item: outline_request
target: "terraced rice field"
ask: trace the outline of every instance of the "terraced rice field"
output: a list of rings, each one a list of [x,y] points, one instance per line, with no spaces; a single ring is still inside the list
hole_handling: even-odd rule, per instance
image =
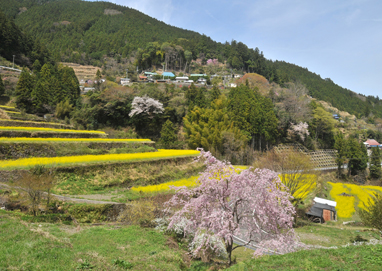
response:
[[[161,149],[156,152],[135,153],[125,154],[117,154],[95,155],[70,156],[58,157],[40,158],[38,157],[13,160],[0,161],[0,170],[5,170],[26,169],[31,168],[37,165],[44,165],[48,167],[56,167],[69,166],[93,164],[122,163],[126,163],[140,161],[145,161],[185,157],[191,157],[199,155],[199,151],[191,150],[165,150]]]
[[[12,138],[6,137],[0,137],[0,143],[155,143],[149,139],[117,139],[97,138],[38,138],[16,137]]]
[[[0,131],[16,131],[35,132],[53,132],[72,133],[84,133],[101,134],[105,134],[105,132],[101,131],[83,130],[79,130],[59,129],[52,128],[32,127],[28,127],[8,126],[0,126]]]
[[[368,200],[374,193],[378,193],[382,194],[382,187],[376,186],[361,186],[353,184],[335,183],[328,182],[332,187],[330,195],[333,200],[337,202],[336,210],[339,218],[351,218],[355,213],[357,208],[361,208],[364,209],[368,202]]]
[[[8,126],[7,124],[11,124],[9,126],[12,126],[12,124],[16,126],[25,127],[34,127],[32,126],[38,127],[42,127],[42,125],[64,126],[68,126],[69,128],[69,125],[61,124],[63,123],[47,122],[28,121],[24,120],[6,119],[0,119],[0,123],[3,125],[4,125]]]

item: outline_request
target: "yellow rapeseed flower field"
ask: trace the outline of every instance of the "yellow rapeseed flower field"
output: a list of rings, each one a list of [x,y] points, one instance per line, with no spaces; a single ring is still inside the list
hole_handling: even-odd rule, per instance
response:
[[[337,202],[336,210],[337,210],[338,217],[343,218],[351,218],[355,212],[357,207],[364,209],[367,203],[369,198],[376,192],[382,194],[382,187],[374,186],[361,186],[353,184],[335,183],[328,182],[332,187],[330,194],[333,200]],[[344,193],[347,195],[340,195]]]
[[[182,186],[191,187],[198,185],[198,180],[199,176],[192,176],[192,177],[175,181],[172,181],[156,185],[133,187],[130,189],[133,191],[145,193],[152,193],[163,192],[168,191],[172,189],[171,186],[180,187]]]
[[[172,190],[171,186],[180,187],[182,186],[191,187],[197,186],[199,184],[198,180],[199,176],[192,176],[192,177],[184,179],[167,182],[155,185],[132,187],[131,190],[133,191],[145,193],[149,193],[164,192]],[[237,173],[243,170],[248,169],[248,166],[242,166],[238,165],[237,167],[235,164],[234,169]]]
[[[82,130],[78,130],[60,129],[51,128],[33,127],[27,127],[7,126],[0,126],[0,130],[5,131],[28,131],[32,132],[36,131],[36,132],[40,131],[49,132],[53,132],[72,133],[94,133],[105,134],[105,132],[101,131]]]
[[[116,142],[117,143],[126,143],[133,142],[131,143],[137,142],[139,143],[154,142],[149,139],[118,139],[96,138],[36,138],[18,137],[14,137],[10,138],[6,137],[0,137],[0,143],[62,143],[60,142],[67,143],[79,143],[83,142],[85,143],[89,142],[110,143]]]
[[[16,107],[2,105],[1,104],[0,108],[14,108]]]
[[[317,176],[313,174],[293,174],[292,176],[289,174],[280,174],[279,177],[282,183],[288,187],[291,194],[294,198],[297,198],[303,200],[316,188],[317,184]]]
[[[184,157],[191,156],[197,156],[201,152],[194,150],[165,150],[161,149],[156,152],[135,153],[119,154],[93,155],[74,156],[54,157],[32,158],[28,158],[13,160],[4,160],[0,161],[0,170],[7,170],[31,168],[37,165],[44,165],[49,167],[58,166],[65,166],[82,164],[101,163],[122,163],[140,161],[146,161],[170,158]]]
[[[162,183],[162,184],[146,186],[132,187],[131,190],[137,192],[148,193],[165,192],[171,190],[171,186],[180,187],[180,186],[193,187],[198,185],[198,176],[193,176],[189,178],[173,181]],[[312,192],[316,185],[316,175],[309,175],[304,179],[306,183],[297,191],[298,195],[303,194],[303,198],[307,196],[311,192]],[[248,166],[234,166],[234,171],[239,172],[249,168]],[[309,185],[309,182],[314,182],[314,185],[312,186]],[[217,177],[222,177],[220,176],[214,176]]]

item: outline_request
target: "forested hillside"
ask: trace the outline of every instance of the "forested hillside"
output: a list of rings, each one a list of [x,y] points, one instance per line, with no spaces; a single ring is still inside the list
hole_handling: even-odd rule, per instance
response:
[[[39,43],[35,38],[25,33],[14,23],[12,19],[7,18],[5,14],[0,10],[0,55],[10,61],[13,61],[13,54],[15,57],[15,62],[23,66],[30,66],[37,60],[43,64],[47,63],[52,62],[51,56],[47,49],[44,45]]]
[[[379,117],[382,117],[382,101],[377,97],[369,96],[367,97],[361,94],[357,94],[336,84],[329,78],[323,79],[318,75],[309,71],[307,68],[303,68],[283,61],[275,61],[273,64],[277,70],[281,71],[286,74],[291,81],[299,81],[305,85],[309,91],[309,94],[313,97],[330,103],[335,107],[342,111],[346,111],[357,116],[358,118],[362,116],[368,117],[371,113]]]
[[[312,97],[328,102],[339,109],[354,114],[358,117],[369,116],[382,117],[382,104],[378,97],[365,97],[337,85],[329,79],[324,79],[305,68],[281,61],[270,61],[265,58],[263,52],[257,48],[251,49],[241,42],[234,41],[219,43],[204,35],[165,24],[136,10],[107,2],[90,2],[79,0],[0,0],[0,7],[8,17],[14,18],[15,24],[41,44],[45,44],[52,53],[55,61],[70,62],[93,65],[105,69],[109,67],[104,57],[114,58],[118,63],[131,63],[134,67],[138,66],[140,70],[156,67],[161,67],[164,62],[167,69],[175,71],[191,71],[199,73],[212,73],[217,71],[203,69],[208,60],[215,60],[219,63],[225,63],[226,70],[232,69],[237,72],[253,72],[264,76],[269,82],[273,82],[283,85],[288,82],[300,82],[304,84]],[[8,43],[1,43],[1,56],[11,59],[14,53],[20,58],[13,48],[18,48]],[[22,45],[18,50],[27,56],[31,52],[45,52],[37,41],[33,46]],[[19,29],[19,33],[6,35],[13,38],[23,35]],[[193,60],[198,60],[200,65],[189,66]],[[31,60],[27,64],[31,65],[35,61]],[[16,40],[29,40],[24,38]],[[40,59],[41,64],[45,63]]]
[[[272,79],[275,72],[267,67],[263,53],[257,49],[250,49],[242,43],[234,41],[224,44],[216,42],[204,35],[165,24],[136,10],[106,2],[89,2],[78,0],[57,0],[53,1],[41,0],[20,0],[14,1],[0,0],[0,6],[8,16],[13,17],[17,25],[46,45],[53,52],[56,61],[73,62],[83,64],[91,64],[97,66],[103,65],[102,56],[106,55],[120,59],[134,55],[138,49],[142,48],[143,60],[142,65],[157,64],[145,60],[156,57],[159,62],[164,60],[166,54],[172,54],[174,50],[165,51],[169,48],[168,44],[179,52],[181,58],[185,59],[185,51],[192,52],[192,59],[201,58],[204,64],[209,59],[217,59],[221,62],[227,61],[233,68],[258,73]],[[151,48],[155,48],[155,52],[150,52]],[[150,44],[155,42],[154,47]]]

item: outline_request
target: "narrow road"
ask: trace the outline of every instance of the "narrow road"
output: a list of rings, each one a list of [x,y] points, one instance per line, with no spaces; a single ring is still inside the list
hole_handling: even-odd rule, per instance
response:
[[[49,194],[52,196],[50,197],[54,197],[59,200],[64,201],[77,203],[96,204],[109,204],[118,205],[123,203],[108,201],[103,201],[84,199],[72,198],[70,197],[53,194]],[[24,190],[24,191],[26,190],[20,187],[13,187],[3,183],[0,183],[0,187],[4,187],[10,189],[12,188],[17,189]],[[46,197],[48,193],[44,192],[43,193]]]

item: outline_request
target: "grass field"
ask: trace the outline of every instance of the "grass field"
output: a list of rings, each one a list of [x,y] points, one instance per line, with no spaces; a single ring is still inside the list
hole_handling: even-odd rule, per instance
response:
[[[381,270],[382,260],[382,245],[370,245],[368,246],[352,246],[336,249],[325,249],[307,250],[278,256],[265,256],[258,259],[254,259],[238,263],[227,270],[247,271],[245,270],[327,270],[371,270]]]
[[[145,229],[137,226],[109,225],[94,227],[84,225],[76,226],[60,224],[36,223],[27,223],[9,215],[6,211],[0,210],[0,270],[128,270],[180,270],[185,268],[187,263],[184,259],[184,250],[178,248],[178,244],[159,232],[152,229]]]
[[[42,223],[27,223],[24,214],[21,221],[20,216],[0,209],[0,265],[0,270],[145,270],[219,270],[210,268],[213,264],[204,264],[197,261],[190,264],[190,259],[185,256],[186,244],[178,243],[170,237],[153,229],[119,224],[107,224],[99,226],[92,226],[88,224],[74,225]],[[233,257],[238,262],[228,270],[379,270],[382,263],[382,245],[370,245],[368,246],[355,246],[341,247],[337,249],[319,249],[302,251],[279,256],[268,256],[252,259],[254,251],[242,248],[234,250]],[[362,230],[358,228],[347,227],[341,228],[335,226],[315,224],[296,229],[303,243],[309,244],[333,246],[340,246],[352,242],[358,235],[368,240],[379,235],[375,232]],[[313,240],[328,240],[320,243]],[[218,268],[223,271],[224,266]]]

